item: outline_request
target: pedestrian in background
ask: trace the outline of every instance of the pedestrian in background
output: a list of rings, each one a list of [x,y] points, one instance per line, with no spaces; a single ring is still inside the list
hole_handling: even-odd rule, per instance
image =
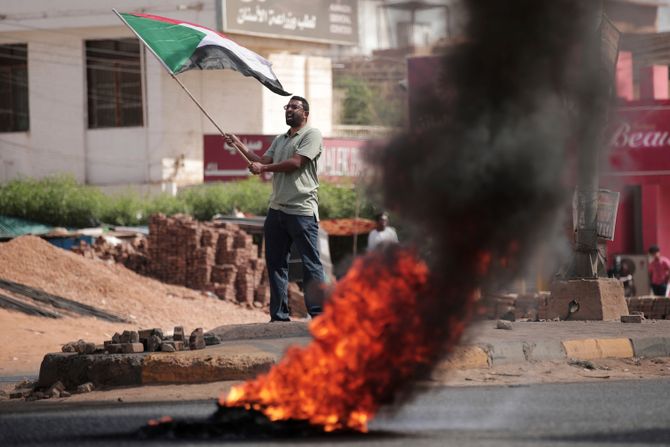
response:
[[[316,316],[322,308],[308,299],[309,292],[325,281],[318,245],[319,217],[317,192],[319,185],[317,174],[317,163],[323,148],[321,132],[307,124],[309,113],[309,104],[305,98],[294,95],[284,107],[286,124],[290,127],[287,132],[277,136],[262,157],[250,151],[237,136],[230,134],[225,136],[227,143],[240,149],[250,161],[249,170],[256,175],[272,171],[272,192],[264,225],[265,251],[271,292],[270,307],[271,321],[289,321],[288,280],[288,263],[291,244],[295,243],[302,260],[305,303],[310,316]]]
[[[654,295],[661,296],[666,296],[668,288],[668,282],[670,279],[670,260],[666,257],[661,255],[660,248],[653,244],[649,249],[649,254],[652,258],[648,266],[649,271],[651,286]]]
[[[383,212],[375,216],[376,222],[376,228],[369,233],[368,240],[367,250],[370,251],[381,245],[389,243],[398,243],[398,238],[395,229],[387,225],[389,220],[387,213]]]

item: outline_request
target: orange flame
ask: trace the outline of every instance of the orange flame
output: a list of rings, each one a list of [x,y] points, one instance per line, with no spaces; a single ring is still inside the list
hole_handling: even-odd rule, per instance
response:
[[[327,432],[346,428],[366,432],[368,423],[380,406],[393,398],[393,392],[406,384],[416,374],[418,367],[432,364],[444,347],[444,337],[436,336],[435,330],[425,323],[426,309],[435,309],[429,305],[429,269],[411,250],[395,249],[391,258],[381,253],[372,253],[356,261],[345,278],[337,284],[320,317],[312,321],[310,328],[314,341],[304,348],[294,347],[289,349],[281,362],[266,374],[232,389],[227,397],[220,397],[220,405],[230,407],[244,407],[261,411],[272,420],[298,419],[322,426]],[[454,319],[450,332],[452,343],[459,338],[464,325]]]

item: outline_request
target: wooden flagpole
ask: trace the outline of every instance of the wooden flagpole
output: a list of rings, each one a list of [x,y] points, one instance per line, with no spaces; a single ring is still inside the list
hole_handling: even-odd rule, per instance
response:
[[[227,135],[198,101],[165,63],[162,59],[127,22],[118,12],[116,9],[111,9],[119,18],[137,37],[145,46],[159,61],[168,72],[173,79],[175,80],[202,112],[218,130],[222,136],[226,137]],[[241,156],[245,159],[248,164],[252,164],[247,156],[234,144],[235,148]]]

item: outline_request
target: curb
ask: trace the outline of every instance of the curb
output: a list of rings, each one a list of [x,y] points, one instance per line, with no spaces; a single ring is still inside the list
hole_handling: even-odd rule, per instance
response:
[[[91,382],[97,387],[142,386],[147,385],[199,383],[229,380],[245,380],[267,371],[282,358],[284,350],[291,345],[305,345],[311,340],[306,337],[285,337],[287,338],[247,340],[213,346],[203,350],[172,353],[152,353],[97,355],[79,355],[71,353],[53,353],[45,356],[40,369],[38,385],[47,387],[60,380],[67,388],[74,388],[82,383]],[[552,340],[501,342],[460,346],[456,347],[450,356],[439,362],[434,369],[432,376],[434,380],[438,380],[450,369],[484,369],[506,364],[545,361],[589,360],[609,358],[656,357],[670,357],[670,337],[639,337],[635,338],[589,338],[558,341]]]
[[[48,387],[60,380],[67,389],[75,388],[82,383],[91,382],[97,387],[109,388],[123,386],[136,386],[166,384],[202,383],[218,381],[248,379],[268,370],[281,359],[286,348],[293,345],[302,345],[309,342],[309,338],[287,338],[272,340],[250,340],[229,344],[214,345],[202,350],[184,351],[169,353],[101,354],[52,353],[45,356],[40,367],[38,386]]]
[[[574,359],[581,360],[589,360],[609,358],[658,357],[670,357],[670,337],[642,337],[638,338],[590,338],[559,341],[551,340],[540,340],[533,342],[502,342],[460,347],[463,352],[472,352],[476,349],[483,351],[486,355],[485,359],[478,357],[477,361],[473,362],[470,357],[459,354],[457,349],[449,358],[438,365],[440,369],[452,368],[459,369],[486,368],[511,363]]]

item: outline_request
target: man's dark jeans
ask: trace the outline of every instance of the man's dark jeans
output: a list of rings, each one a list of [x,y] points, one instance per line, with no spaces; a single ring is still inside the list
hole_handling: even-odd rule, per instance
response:
[[[266,259],[269,277],[271,297],[270,302],[271,321],[289,321],[288,288],[288,266],[291,244],[295,243],[302,259],[303,283],[305,290],[314,282],[324,282],[323,267],[320,260],[318,244],[318,223],[315,216],[307,216],[293,215],[269,208],[264,225]],[[308,312],[312,315],[312,310],[308,308]]]

